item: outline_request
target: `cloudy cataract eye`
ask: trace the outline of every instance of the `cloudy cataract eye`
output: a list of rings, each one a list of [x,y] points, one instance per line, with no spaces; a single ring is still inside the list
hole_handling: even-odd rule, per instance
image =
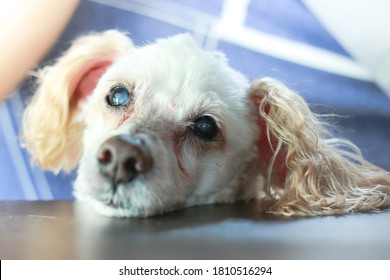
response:
[[[120,86],[116,86],[111,89],[109,95],[107,95],[106,99],[107,103],[111,106],[120,106],[125,105],[129,103],[130,95],[129,91],[125,86],[119,85]]]

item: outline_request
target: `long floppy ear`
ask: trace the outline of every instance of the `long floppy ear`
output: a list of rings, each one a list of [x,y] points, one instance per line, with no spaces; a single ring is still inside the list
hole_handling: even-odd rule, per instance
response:
[[[24,144],[32,156],[32,161],[43,168],[58,172],[62,169],[68,172],[76,167],[82,152],[82,145],[81,140],[84,127],[80,109],[85,98],[93,91],[100,77],[113,62],[117,58],[127,53],[132,49],[133,45],[130,39],[119,31],[110,30],[100,33],[96,33],[81,37],[74,41],[69,50],[60,57],[53,66],[48,66],[37,72],[38,87],[23,116],[23,136]]]
[[[257,103],[256,107],[259,127],[258,154],[260,165],[266,164],[267,184],[266,191],[268,195],[268,211],[284,215],[318,215],[341,214],[353,211],[365,211],[390,207],[390,173],[364,160],[358,148],[349,141],[333,138],[322,122],[312,113],[303,98],[298,95],[276,80],[266,78],[253,82],[250,91],[250,100]]]

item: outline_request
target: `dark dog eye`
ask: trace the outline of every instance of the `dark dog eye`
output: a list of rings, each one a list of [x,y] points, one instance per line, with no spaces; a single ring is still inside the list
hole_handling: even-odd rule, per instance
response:
[[[212,117],[208,116],[203,116],[199,118],[191,125],[191,129],[200,136],[206,139],[211,140],[216,137],[217,133],[218,133],[218,129],[217,125],[215,121]]]
[[[111,87],[110,93],[106,96],[106,100],[109,105],[112,106],[122,106],[128,104],[130,99],[130,95],[129,91],[126,87],[122,85],[119,85],[112,88]]]

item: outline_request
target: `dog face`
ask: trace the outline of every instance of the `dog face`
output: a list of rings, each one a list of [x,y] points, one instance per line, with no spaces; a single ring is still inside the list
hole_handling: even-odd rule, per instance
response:
[[[75,186],[77,195],[97,203],[100,209],[113,215],[138,216],[145,216],[176,208],[184,205],[236,200],[236,187],[239,174],[235,171],[255,154],[251,150],[256,131],[249,120],[249,109],[246,100],[246,92],[249,85],[244,77],[228,67],[222,55],[204,52],[197,48],[189,35],[180,35],[136,50],[116,61],[100,79],[93,93],[84,105],[85,127],[83,143],[84,151],[81,159]]]
[[[364,161],[355,146],[349,142],[332,138],[312,113],[303,99],[279,82],[268,78],[250,84],[243,75],[230,68],[223,54],[199,49],[189,35],[179,35],[142,47],[135,47],[126,36],[116,30],[79,38],[56,64],[41,71],[37,93],[25,112],[24,125],[26,144],[35,161],[45,168],[55,170],[69,170],[78,165],[78,174],[75,184],[75,193],[78,198],[91,202],[99,212],[111,216],[144,217],[186,206],[264,197],[263,203],[268,211],[288,215],[312,215],[335,214],[389,207],[390,177],[387,172]],[[39,109],[50,104],[53,108],[47,111]],[[342,145],[352,148],[356,153],[346,151]]]

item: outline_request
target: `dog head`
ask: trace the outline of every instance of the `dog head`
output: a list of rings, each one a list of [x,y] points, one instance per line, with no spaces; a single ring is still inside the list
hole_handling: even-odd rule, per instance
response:
[[[79,39],[53,68],[48,69],[43,83],[60,87],[55,79],[62,77],[63,73],[56,73],[48,83],[50,72],[65,70],[72,62],[68,58],[78,52],[82,55],[88,51],[81,49],[102,50],[97,44],[113,44],[103,53],[99,53],[76,66],[73,76],[68,75],[65,89],[51,89],[51,95],[63,95],[69,106],[68,116],[63,126],[53,123],[49,127],[54,130],[47,134],[52,136],[54,142],[64,138],[64,145],[55,144],[50,152],[37,159],[41,165],[54,170],[71,169],[79,162],[78,175],[75,184],[76,195],[94,202],[105,213],[122,216],[146,216],[186,205],[236,200],[238,182],[240,174],[237,170],[253,157],[253,143],[257,132],[250,118],[246,93],[249,86],[247,80],[239,73],[228,67],[225,57],[219,53],[211,53],[200,50],[189,35],[184,34],[158,41],[154,44],[138,48],[133,47],[128,38],[115,31],[109,31],[104,34],[94,35]],[[47,150],[51,140],[46,138],[41,141],[43,149]],[[58,108],[48,108],[56,113]],[[40,91],[48,91],[42,85]],[[51,151],[60,154],[56,158]],[[50,122],[56,122],[54,118],[50,118]],[[75,130],[74,135],[70,135],[71,130]],[[32,154],[43,154],[37,151]],[[91,42],[86,46],[85,41]]]
[[[53,171],[70,170],[79,165],[74,194],[79,198],[88,200],[102,213],[115,216],[147,216],[190,205],[220,202],[228,202],[259,197],[260,190],[264,190],[275,212],[312,214],[321,212],[332,203],[339,209],[337,194],[343,192],[348,193],[342,184],[354,187],[357,183],[348,179],[356,175],[356,181],[374,181],[383,176],[377,174],[368,179],[359,169],[339,155],[334,145],[321,140],[326,132],[300,97],[278,82],[267,78],[249,85],[245,77],[228,66],[227,60],[222,53],[202,51],[187,34],[179,35],[142,47],[135,47],[127,37],[118,31],[108,31],[79,38],[54,66],[42,70],[36,95],[26,110],[24,121],[24,130],[27,147],[40,165]],[[352,174],[343,180],[339,166]],[[333,197],[334,201],[324,202],[323,197]],[[338,169],[337,180],[331,178]],[[323,187],[331,184],[330,189]]]

